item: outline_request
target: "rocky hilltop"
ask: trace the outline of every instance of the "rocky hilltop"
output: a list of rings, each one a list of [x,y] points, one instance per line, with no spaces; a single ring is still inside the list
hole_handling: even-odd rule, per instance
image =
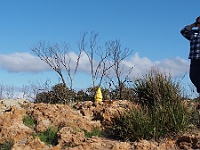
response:
[[[7,141],[12,140],[13,142],[13,150],[82,150],[147,150],[151,149],[158,150],[165,150],[188,149],[200,149],[200,137],[199,132],[181,135],[173,140],[167,139],[159,142],[152,141],[142,140],[138,142],[123,142],[115,140],[102,137],[93,136],[88,138],[85,138],[84,131],[89,132],[96,128],[102,128],[106,125],[110,125],[112,118],[118,116],[120,112],[126,111],[132,107],[139,107],[127,101],[115,101],[111,103],[96,104],[90,101],[82,102],[78,103],[72,107],[67,105],[59,104],[46,104],[42,103],[36,104],[24,99],[18,99],[14,100],[10,99],[0,100],[0,146]],[[58,143],[54,146],[48,145],[41,141],[39,137],[34,135],[37,133],[46,131],[50,127],[54,127],[56,126],[61,127],[57,133],[58,137]],[[34,118],[35,122],[34,126],[30,127],[26,126],[23,121],[24,117],[28,115]]]

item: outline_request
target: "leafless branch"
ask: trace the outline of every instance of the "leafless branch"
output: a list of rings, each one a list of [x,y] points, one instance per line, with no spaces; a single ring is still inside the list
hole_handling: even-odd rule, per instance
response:
[[[133,51],[127,48],[123,49],[122,51],[121,46],[121,45],[119,40],[114,40],[116,41],[110,41],[106,43],[106,47],[110,54],[109,57],[110,55],[110,65],[112,68],[115,74],[117,81],[118,87],[120,91],[120,99],[122,96],[123,85],[126,80],[126,79],[130,74],[133,68],[132,66],[125,78],[123,82],[123,80],[122,77],[124,73],[124,66],[122,62],[122,61],[130,55]],[[114,84],[114,81],[109,77],[109,78]]]
[[[62,81],[65,86],[66,84],[64,77],[62,73],[62,67],[59,57],[61,52],[59,47],[58,44],[51,45],[50,43],[47,43],[47,45],[43,42],[39,42],[38,45],[33,48],[30,49],[43,61],[49,65],[52,69],[58,73],[61,78]]]

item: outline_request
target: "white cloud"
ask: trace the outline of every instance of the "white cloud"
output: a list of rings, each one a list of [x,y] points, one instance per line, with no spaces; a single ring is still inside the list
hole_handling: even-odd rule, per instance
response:
[[[85,52],[82,52],[81,57],[79,63],[79,67],[78,65],[79,68],[78,69],[79,71],[88,72],[90,71],[90,64],[88,58],[88,57]],[[72,60],[71,64],[72,62],[71,68],[75,68],[78,56],[74,52],[70,52],[68,53],[69,57],[72,59],[71,62]]]
[[[177,58],[167,59],[166,59],[162,61],[156,62],[157,66],[161,69],[161,71],[170,73],[173,77],[176,77],[184,74],[188,72],[189,70],[189,62],[186,60],[179,58],[181,57],[175,57]]]
[[[134,67],[134,68],[131,75],[134,76],[140,76],[140,75],[145,73],[147,70],[148,69],[152,67],[153,65],[154,67],[154,62],[153,62],[148,58],[146,57],[140,58],[138,53],[134,53],[136,54],[130,58],[130,60],[123,61],[123,64],[128,67],[126,68],[128,69],[132,67]],[[127,70],[126,70],[127,72],[129,71]]]
[[[131,67],[135,67],[134,68],[131,75],[135,77],[136,77],[140,76],[144,74],[153,67],[155,67],[159,68],[159,70],[168,74],[169,72],[172,77],[177,77],[181,75],[184,75],[187,71],[188,73],[189,67],[189,62],[186,60],[179,58],[180,57],[173,58],[157,61],[153,61],[146,57],[141,57],[140,58],[138,53],[134,53],[136,54],[129,60],[123,61],[123,64],[128,67],[127,68],[126,71],[128,71],[127,69]]]
[[[178,76],[183,75],[189,70],[189,62],[186,60],[179,58],[179,57],[162,60],[157,61],[153,61],[146,57],[140,57],[138,53],[135,53],[129,60],[125,60],[122,62],[124,66],[124,72],[126,73],[132,67],[134,67],[131,76],[137,77],[143,74],[152,67],[157,67],[162,71],[168,73],[169,73],[174,77]],[[37,57],[28,53],[14,53],[12,54],[7,55],[3,54],[0,54],[0,67],[10,72],[37,72],[49,70],[50,68],[47,64],[42,61]],[[84,72],[89,72],[90,70],[90,66],[87,55],[84,53],[82,53],[78,70]],[[75,52],[71,52],[68,54],[71,59],[71,68],[74,68],[77,58],[77,54],[73,53]]]
[[[39,58],[28,53],[15,53],[11,54],[7,54],[9,55],[1,54],[0,55],[0,67],[5,69],[6,70],[10,72],[37,72],[46,70],[50,69],[49,66],[39,59]]]

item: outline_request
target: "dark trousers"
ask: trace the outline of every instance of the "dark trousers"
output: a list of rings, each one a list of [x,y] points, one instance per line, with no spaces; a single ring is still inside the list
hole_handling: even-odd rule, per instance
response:
[[[190,71],[189,76],[191,81],[195,86],[197,90],[198,93],[200,93],[200,60],[191,60],[190,67]]]

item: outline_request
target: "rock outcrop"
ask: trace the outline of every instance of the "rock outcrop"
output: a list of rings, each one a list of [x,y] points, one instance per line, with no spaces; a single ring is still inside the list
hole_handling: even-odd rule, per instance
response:
[[[104,126],[112,125],[112,118],[113,118],[133,107],[140,109],[140,107],[131,103],[127,101],[112,101],[106,102],[102,104],[94,103],[90,101],[82,102],[78,103],[72,107],[67,105],[59,104],[46,104],[40,103],[38,104],[32,103],[24,99],[10,100],[12,99],[0,100],[0,145],[6,141],[11,140],[14,142],[13,150],[65,150],[112,150],[147,150],[152,149],[157,150],[161,150],[190,149],[200,149],[200,135],[197,130],[195,135],[191,133],[183,135],[173,140],[169,139],[164,140],[160,142],[142,140],[138,142],[122,142],[102,137],[96,137],[86,138],[83,132],[90,132],[94,129],[98,128],[103,129]],[[58,143],[56,146],[48,145],[41,141],[38,136],[34,136],[38,133],[43,132],[50,127],[55,127],[59,127],[58,136]],[[34,127],[28,127],[24,124],[23,119],[26,115],[32,116],[35,121]]]

